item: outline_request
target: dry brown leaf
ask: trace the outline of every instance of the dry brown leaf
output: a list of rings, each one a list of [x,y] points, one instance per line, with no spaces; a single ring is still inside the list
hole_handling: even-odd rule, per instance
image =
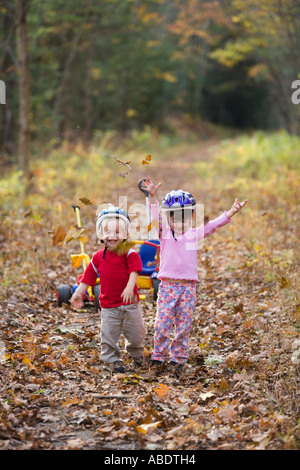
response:
[[[82,197],[78,199],[84,204],[87,205],[93,205],[93,202],[89,199],[85,197]]]
[[[131,167],[129,166],[131,162],[129,161],[123,161],[119,159],[116,157],[114,157],[117,162],[129,168],[130,171],[131,169]]]

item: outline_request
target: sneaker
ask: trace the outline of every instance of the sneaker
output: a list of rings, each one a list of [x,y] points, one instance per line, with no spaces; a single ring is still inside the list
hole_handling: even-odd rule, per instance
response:
[[[112,369],[113,373],[125,373],[125,370],[124,365],[122,361],[116,361],[112,363]]]

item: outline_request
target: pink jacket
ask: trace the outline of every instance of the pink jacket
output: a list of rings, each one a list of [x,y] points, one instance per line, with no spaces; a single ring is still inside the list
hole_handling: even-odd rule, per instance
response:
[[[181,235],[173,234],[169,226],[163,220],[159,213],[159,203],[157,203],[150,205],[152,228],[159,224],[160,252],[160,267],[158,275],[160,279],[165,278],[185,280],[198,281],[197,256],[199,248],[201,248],[204,238],[213,233],[219,228],[232,221],[226,216],[226,211],[220,216],[204,225],[194,228],[190,228]]]

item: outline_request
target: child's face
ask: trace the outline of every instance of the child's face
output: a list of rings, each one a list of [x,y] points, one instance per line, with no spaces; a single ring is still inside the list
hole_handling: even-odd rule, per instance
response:
[[[119,241],[120,240],[126,239],[128,235],[125,222],[122,220],[112,218],[112,219],[107,220],[104,224],[102,228],[102,238],[104,241],[107,247],[112,247],[116,245]]]
[[[177,234],[182,234],[191,226],[192,222],[192,210],[190,209],[184,209],[186,210],[171,211],[169,214],[168,219],[169,227]]]

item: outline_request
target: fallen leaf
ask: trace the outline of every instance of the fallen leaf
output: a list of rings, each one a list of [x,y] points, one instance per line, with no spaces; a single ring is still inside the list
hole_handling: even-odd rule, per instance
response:
[[[214,393],[210,391],[209,391],[205,393],[201,393],[199,396],[201,400],[205,401],[205,400],[214,396],[215,396],[215,393]]]
[[[103,426],[97,429],[97,432],[106,433],[110,433],[115,427],[114,423],[113,425],[111,425]]]
[[[161,426],[162,422],[161,421],[157,421],[152,423],[146,424],[142,424],[138,426],[137,427],[136,429],[143,434],[147,434],[148,430],[150,430],[158,427]]]
[[[229,422],[230,421],[234,418],[237,413],[233,407],[231,405],[227,404],[224,410],[219,411],[218,416],[220,416],[225,423]]]
[[[62,406],[69,407],[73,405],[75,405],[79,403],[80,403],[81,399],[80,401],[77,397],[73,397],[68,399],[63,402],[62,401]]]
[[[158,388],[154,388],[155,393],[156,393],[159,398],[164,398],[170,390],[170,388],[163,384],[159,384]]]
[[[68,449],[69,448],[74,450],[82,448],[85,444],[85,443],[82,439],[78,438],[73,438],[75,439],[71,439],[67,440]]]

